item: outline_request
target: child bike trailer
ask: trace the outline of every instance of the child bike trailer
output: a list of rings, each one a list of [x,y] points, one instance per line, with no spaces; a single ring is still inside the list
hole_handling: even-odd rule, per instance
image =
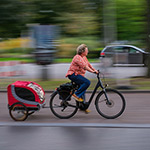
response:
[[[23,121],[28,118],[27,117],[35,112],[35,111],[40,110],[41,107],[44,107],[45,103],[45,93],[42,87],[36,83],[35,82],[25,81],[17,81],[13,83],[9,85],[8,85],[7,89],[8,101],[8,105],[9,113],[12,119],[16,121]]]

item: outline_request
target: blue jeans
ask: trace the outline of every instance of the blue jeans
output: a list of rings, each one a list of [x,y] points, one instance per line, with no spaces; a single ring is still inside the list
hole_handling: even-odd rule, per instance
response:
[[[86,78],[81,75],[75,75],[75,73],[71,74],[73,75],[68,75],[68,78],[72,81],[79,85],[79,87],[75,93],[77,97],[78,96],[80,98],[85,96],[85,93],[87,89],[90,85],[90,81]]]

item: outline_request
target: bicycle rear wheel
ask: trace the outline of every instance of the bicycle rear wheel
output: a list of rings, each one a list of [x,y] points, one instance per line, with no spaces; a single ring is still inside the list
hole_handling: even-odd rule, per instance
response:
[[[110,103],[112,104],[108,104],[106,100],[105,92],[103,91],[98,94],[95,101],[96,109],[98,113],[102,116],[107,119],[114,119],[118,117],[124,112],[125,108],[126,105],[125,100],[122,94],[116,90],[112,89],[106,89],[106,93]]]
[[[50,101],[50,108],[53,114],[57,117],[61,119],[66,119],[70,118],[75,115],[78,109],[77,104],[77,103],[71,96],[71,100],[67,101],[61,100],[57,91],[55,91],[52,95]]]

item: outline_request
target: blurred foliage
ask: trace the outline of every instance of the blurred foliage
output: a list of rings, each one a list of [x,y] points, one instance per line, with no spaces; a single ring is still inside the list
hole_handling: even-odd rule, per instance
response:
[[[64,37],[60,39],[60,46],[58,48],[59,52],[58,50],[57,56],[60,57],[71,57],[76,53],[76,49],[78,45],[84,43],[88,45],[89,49],[89,56],[90,54],[95,48],[95,47],[99,47],[100,43],[100,41],[98,41],[98,38],[94,36],[80,36],[78,37]],[[98,50],[99,52],[99,49]]]
[[[29,45],[30,39],[26,38],[14,38],[16,39],[11,39],[1,42],[0,43],[0,51],[3,50],[8,50],[17,48],[26,47],[26,48],[30,46]]]
[[[23,0],[1,0],[0,3],[0,38],[10,38],[19,37],[21,32],[24,28],[26,23],[24,9],[25,11]]]
[[[26,24],[34,23],[47,24],[59,24],[62,28],[62,32],[64,35],[81,36],[95,35],[102,39],[103,25],[103,16],[102,12],[103,6],[102,0],[76,0],[72,1],[68,0],[43,0],[45,1],[37,0],[1,0],[0,5],[0,13],[1,17],[0,26],[0,37],[13,37],[20,36],[21,31],[26,28]],[[114,6],[112,5],[109,7],[116,7],[116,18],[117,24],[118,40],[135,40],[142,38],[142,34],[144,33],[145,13],[146,15],[145,9],[145,5],[144,1],[138,0],[133,0],[129,1],[123,0],[115,0]],[[110,11],[110,16],[112,15]]]
[[[66,13],[65,15],[64,13],[64,18],[68,20],[71,20],[63,24],[63,28],[65,32],[65,34],[73,36],[78,36],[97,35],[97,33],[99,28],[99,24],[100,23],[96,22],[96,16],[93,15],[95,14],[89,13],[75,13],[70,14]]]
[[[5,39],[10,38],[20,37],[22,32],[27,29],[27,24],[52,24],[59,25],[61,29],[60,43],[58,55],[65,56],[72,56],[75,52],[75,50],[78,44],[84,43],[88,45],[90,50],[97,49],[99,47],[103,47],[103,36],[104,32],[103,29],[105,24],[103,10],[106,9],[103,4],[105,0],[72,0],[74,1],[66,0],[12,0],[0,0],[0,36],[1,40]],[[133,0],[129,1],[125,0],[113,0],[112,5],[108,5],[110,8],[109,17],[111,20],[112,14],[111,10],[113,7],[115,14],[115,19],[117,40],[122,40],[133,41],[132,44],[136,45],[145,46],[145,41],[146,33],[145,29],[146,23],[146,5],[145,1],[137,0]],[[112,0],[107,0],[107,2],[112,2]]]
[[[146,19],[144,13],[145,15],[145,10],[144,1],[138,0],[124,1],[126,0],[115,0],[117,1],[116,5],[117,25],[118,39],[121,40],[140,40],[145,38],[145,19]]]

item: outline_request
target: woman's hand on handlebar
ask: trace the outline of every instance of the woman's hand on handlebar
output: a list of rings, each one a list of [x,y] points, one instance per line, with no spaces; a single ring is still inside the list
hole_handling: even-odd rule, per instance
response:
[[[99,74],[99,70],[94,70],[95,75],[96,74]]]

